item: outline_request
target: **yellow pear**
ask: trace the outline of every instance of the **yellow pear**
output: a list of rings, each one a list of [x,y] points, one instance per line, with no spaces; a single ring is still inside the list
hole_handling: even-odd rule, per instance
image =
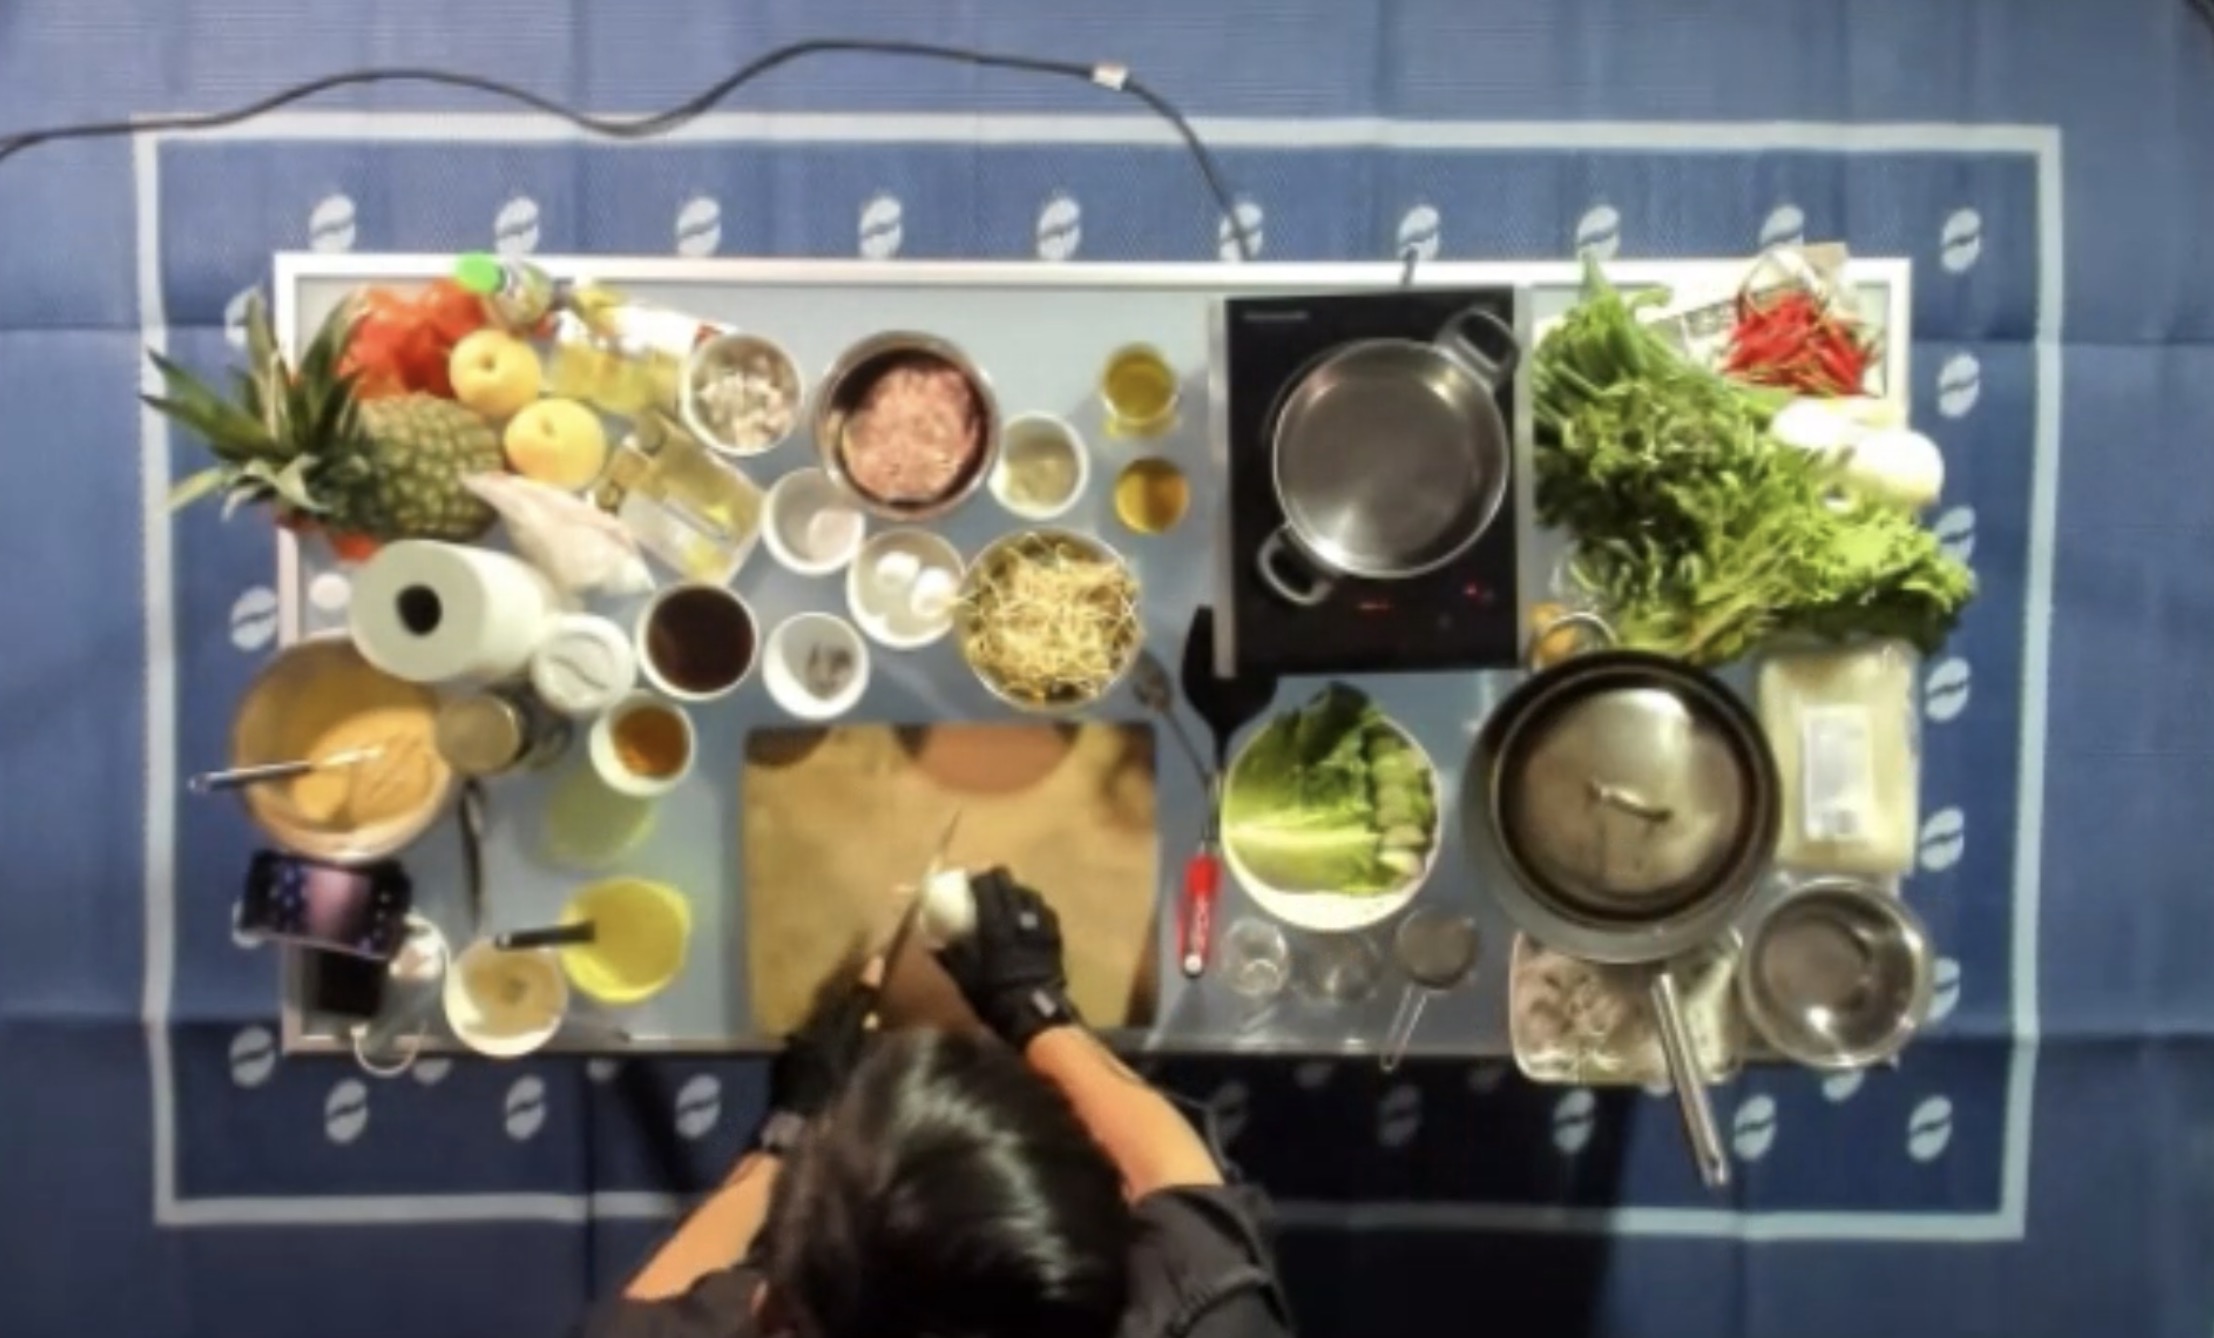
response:
[[[507,420],[539,397],[543,375],[537,354],[527,343],[501,330],[485,329],[470,333],[455,346],[449,361],[449,375],[459,403],[492,421]]]
[[[506,461],[516,473],[564,490],[578,491],[595,482],[606,462],[609,447],[601,419],[589,408],[573,399],[540,399],[524,407],[507,425],[503,439]]]

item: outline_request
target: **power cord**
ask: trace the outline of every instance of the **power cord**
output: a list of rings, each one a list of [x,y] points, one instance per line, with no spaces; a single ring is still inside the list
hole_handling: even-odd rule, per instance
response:
[[[1255,259],[1255,248],[1215,159],[1188,121],[1170,101],[1115,64],[1090,64],[908,41],[845,38],[800,41],[766,52],[691,98],[664,111],[637,117],[606,117],[584,113],[523,88],[474,74],[419,67],[366,68],[342,72],[296,84],[242,106],[222,112],[166,114],[133,119],[50,126],[0,138],[0,164],[23,151],[48,143],[134,136],[146,132],[194,132],[236,125],[336,88],[392,83],[432,85],[474,91],[526,105],[596,135],[621,140],[642,140],[666,134],[702,117],[743,85],[783,65],[810,56],[838,53],[905,56],[1081,80],[1134,98],[1171,125],[1188,151],[1243,259]]]

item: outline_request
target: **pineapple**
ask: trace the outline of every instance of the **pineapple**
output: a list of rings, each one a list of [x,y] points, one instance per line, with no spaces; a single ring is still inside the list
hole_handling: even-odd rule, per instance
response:
[[[173,508],[221,490],[227,515],[243,504],[269,504],[281,523],[382,540],[414,538],[466,541],[479,537],[495,519],[492,510],[461,484],[468,475],[503,471],[505,467],[499,437],[487,423],[458,403],[419,392],[364,400],[355,394],[355,377],[338,371],[359,314],[352,304],[341,304],[319,329],[295,367],[288,365],[277,348],[266,308],[257,294],[245,316],[250,366],[234,374],[235,395],[227,397],[160,354],[149,354],[165,379],[165,395],[144,397],[148,404],[204,437],[219,461],[215,466],[180,481],[170,493]]]

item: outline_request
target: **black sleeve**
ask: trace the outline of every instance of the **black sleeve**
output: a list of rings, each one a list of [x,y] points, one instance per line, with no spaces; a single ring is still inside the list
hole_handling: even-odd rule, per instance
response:
[[[1265,1199],[1252,1187],[1177,1187],[1148,1195],[1136,1203],[1137,1235],[1132,1258],[1132,1298],[1120,1338],[1287,1338],[1293,1328],[1264,1229]]]
[[[601,1302],[586,1319],[575,1338],[756,1338],[758,1331],[751,1304],[760,1275],[758,1270],[743,1265],[707,1274],[681,1295],[663,1300],[642,1301],[616,1296]]]

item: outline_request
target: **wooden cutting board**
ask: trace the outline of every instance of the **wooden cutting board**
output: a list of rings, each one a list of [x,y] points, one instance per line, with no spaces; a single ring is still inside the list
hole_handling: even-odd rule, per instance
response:
[[[1149,725],[1074,724],[869,725],[761,730],[748,735],[740,794],[747,964],[753,1022],[762,1035],[783,1035],[803,1019],[825,977],[882,948],[955,811],[961,814],[944,863],[979,870],[1002,864],[1054,906],[1061,920],[1072,998],[1097,1027],[1142,1026],[1151,1021],[1157,992],[1155,918],[1158,871],[1154,737]]]

